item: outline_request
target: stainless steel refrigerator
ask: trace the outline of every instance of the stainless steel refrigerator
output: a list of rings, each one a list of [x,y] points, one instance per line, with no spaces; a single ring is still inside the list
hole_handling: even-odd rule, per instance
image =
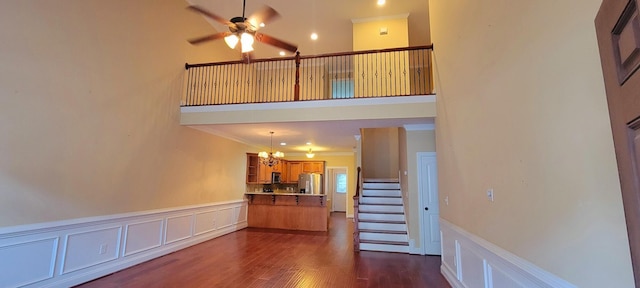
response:
[[[303,173],[299,174],[298,181],[298,192],[306,194],[324,194],[323,185],[323,179],[322,174],[312,173]]]

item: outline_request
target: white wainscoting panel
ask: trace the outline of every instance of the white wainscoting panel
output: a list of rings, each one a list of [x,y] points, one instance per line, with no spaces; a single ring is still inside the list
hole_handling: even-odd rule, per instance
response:
[[[233,207],[228,207],[230,208],[225,208],[221,209],[216,212],[216,220],[217,224],[216,228],[219,229],[227,227],[233,225],[233,220],[235,213],[235,211]]]
[[[187,239],[192,236],[192,225],[193,215],[189,214],[185,215],[168,217],[166,221],[166,227],[165,244],[169,244],[178,241]]]
[[[216,229],[215,216],[215,211],[206,211],[195,214],[195,228],[194,235],[201,235],[201,234],[213,231]],[[245,221],[247,220],[242,220]]]
[[[123,256],[127,256],[154,248],[160,247],[162,243],[162,237],[163,219],[153,220],[126,225],[125,236],[125,246],[123,250]]]
[[[46,280],[54,277],[55,259],[59,237],[36,240],[28,240],[10,244],[0,244],[0,287],[17,287],[31,284]]]
[[[442,259],[441,272],[453,288],[513,288],[517,287],[536,288],[575,288],[576,286],[557,276],[550,273],[515,255],[481,238],[470,233],[446,220],[440,219],[440,224],[442,239]]]
[[[66,235],[63,248],[62,268],[59,274],[64,274],[116,259],[118,258],[118,254],[122,230],[120,226],[75,233]]]
[[[238,206],[240,207],[235,207],[235,212],[234,219],[238,219],[238,221],[246,221],[248,213],[247,212],[248,207],[246,206]]]
[[[247,227],[247,202],[242,200],[121,214],[0,228],[0,288],[20,287],[68,287],[83,283],[173,252]]]

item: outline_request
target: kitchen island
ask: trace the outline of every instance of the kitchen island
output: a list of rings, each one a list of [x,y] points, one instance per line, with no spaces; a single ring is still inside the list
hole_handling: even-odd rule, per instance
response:
[[[244,193],[248,200],[248,226],[250,227],[313,231],[327,231],[329,216],[326,204],[326,195],[322,194],[279,193],[252,192]]]

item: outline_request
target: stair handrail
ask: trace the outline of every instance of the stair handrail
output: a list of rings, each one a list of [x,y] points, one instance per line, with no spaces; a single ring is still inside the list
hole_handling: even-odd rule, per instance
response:
[[[354,202],[354,227],[353,238],[354,252],[358,252],[360,251],[359,246],[360,248],[359,229],[359,224],[358,216],[359,204],[361,185],[361,167],[357,167],[357,174],[356,189],[355,194],[353,198]]]

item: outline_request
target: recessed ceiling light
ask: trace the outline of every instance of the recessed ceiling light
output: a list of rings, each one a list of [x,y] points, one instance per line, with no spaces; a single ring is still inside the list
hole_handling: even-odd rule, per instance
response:
[[[306,145],[311,145],[313,143],[309,142],[306,142]]]
[[[317,40],[318,39],[318,35],[316,33],[312,33],[310,37],[311,37],[312,40]]]
[[[261,27],[265,27],[265,22],[264,24],[263,22],[258,25]],[[382,1],[384,2],[384,0],[378,0],[379,2]]]
[[[377,4],[378,6],[382,6],[387,2],[384,0],[377,0]]]
[[[284,51],[280,51],[279,54],[281,56],[285,56],[285,52]]]
[[[281,146],[285,146],[288,144],[285,142],[281,142],[280,144]]]

